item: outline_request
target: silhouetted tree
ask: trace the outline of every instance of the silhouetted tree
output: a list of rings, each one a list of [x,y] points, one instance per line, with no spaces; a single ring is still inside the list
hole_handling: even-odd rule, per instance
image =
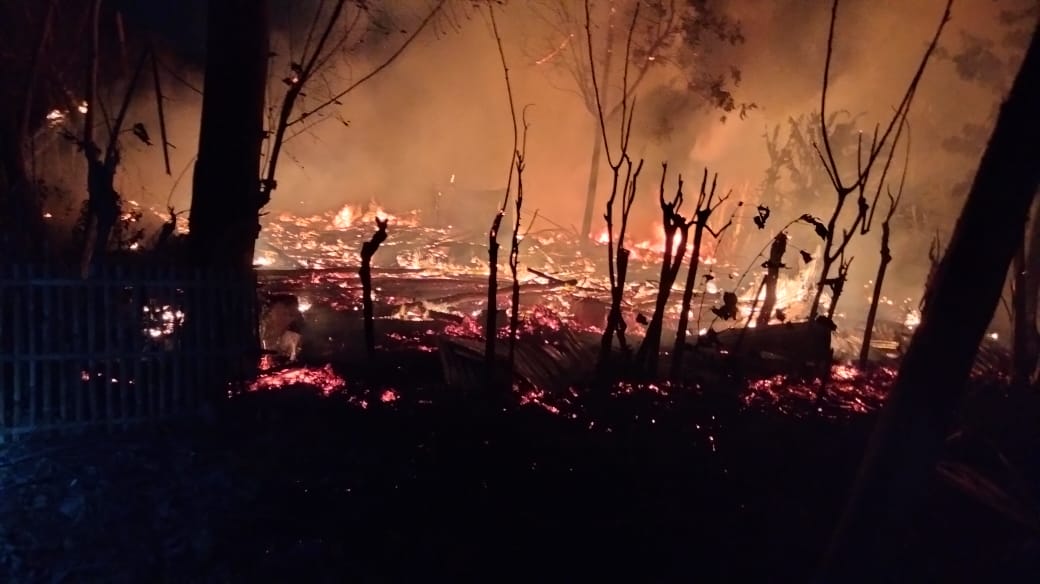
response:
[[[926,500],[929,485],[954,416],[962,399],[977,350],[999,301],[1011,260],[1022,243],[1028,212],[1040,186],[1040,120],[1035,110],[1040,100],[1040,31],[1034,22],[1034,32],[1022,66],[1003,105],[964,206],[927,294],[926,307],[872,436],[847,507],[836,532],[820,580],[824,582],[881,581],[900,571],[894,564],[908,520],[920,516],[918,506]]]
[[[216,266],[237,270],[248,270],[252,265],[255,241],[260,229],[258,213],[260,209],[260,157],[264,136],[264,119],[269,51],[268,1],[264,0],[212,0],[208,3],[206,64],[198,155],[195,165],[190,220],[190,244],[193,261],[201,266]]]
[[[723,70],[707,65],[703,56],[713,44],[734,45],[744,42],[740,25],[710,0],[639,0],[635,2],[608,0],[593,3],[589,6],[590,28],[601,36],[591,59],[581,41],[585,24],[579,4],[570,0],[542,0],[532,5],[551,32],[536,57],[536,65],[550,65],[553,71],[565,77],[566,90],[579,95],[593,121],[602,114],[609,123],[623,113],[622,103],[635,97],[652,69],[669,67],[676,76],[687,101],[696,101],[729,112],[754,107],[737,102],[731,89],[741,81],[737,68],[728,67]],[[603,154],[603,141],[598,137],[593,140],[585,206],[581,227],[581,236],[590,237]],[[633,35],[618,34],[617,26],[627,27],[634,20]],[[623,70],[627,71],[623,89],[615,83]],[[590,63],[596,66],[598,90],[593,84]]]

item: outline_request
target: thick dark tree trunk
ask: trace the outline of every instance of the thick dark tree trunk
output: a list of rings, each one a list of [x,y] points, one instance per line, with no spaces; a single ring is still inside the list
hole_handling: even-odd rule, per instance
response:
[[[16,253],[23,254],[39,250],[43,234],[42,215],[38,197],[27,168],[25,153],[31,129],[31,118],[35,101],[35,92],[56,10],[56,0],[50,0],[47,5],[31,62],[25,76],[18,109],[0,113],[0,227],[5,238]]]
[[[1040,99],[1040,35],[1035,30],[1025,58],[1001,111],[966,202],[927,296],[926,308],[900,368],[899,374],[870,442],[850,500],[836,532],[821,577],[821,582],[886,581],[899,572],[896,562],[907,521],[927,499],[927,490],[946,438],[951,418],[961,401],[977,350],[999,301],[1012,258],[1023,241],[1026,219],[1040,183],[1040,117],[1035,114]]]
[[[1025,285],[1025,309],[1032,339],[1032,362],[1033,366],[1032,379],[1033,386],[1040,385],[1040,322],[1037,321],[1040,317],[1040,203],[1035,203],[1034,207],[1031,227],[1029,232],[1026,251],[1027,257],[1027,270]]]
[[[22,151],[23,145],[14,124],[6,124],[4,119],[0,124],[0,231],[0,242],[4,243],[3,247],[6,254],[13,252],[21,254],[28,250],[31,238],[24,228],[36,223],[37,219],[29,214],[38,215],[28,184]]]
[[[1038,353],[1040,349],[1037,327],[1037,305],[1040,292],[1040,268],[1036,265],[1040,258],[1040,223],[1035,216],[1038,211],[1034,210],[1034,217],[1028,227],[1025,240],[1018,250],[1012,268],[1013,274],[1014,292],[1012,300],[1013,310],[1013,336],[1012,383],[1017,386],[1027,386],[1032,382],[1038,363]]]
[[[190,222],[190,244],[193,261],[198,265],[247,270],[251,268],[256,237],[259,233],[260,185],[260,159],[264,130],[264,107],[269,45],[267,0],[210,0],[207,15],[207,57],[198,157],[195,165]]]

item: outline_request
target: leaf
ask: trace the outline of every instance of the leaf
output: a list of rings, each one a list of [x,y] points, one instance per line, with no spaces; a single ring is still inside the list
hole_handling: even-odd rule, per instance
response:
[[[738,298],[736,294],[732,292],[725,292],[723,295],[723,305],[720,307],[713,307],[711,310],[715,315],[724,320],[730,320],[735,319],[738,311]]]
[[[757,216],[753,218],[755,225],[760,229],[764,229],[771,212],[768,206],[758,205],[756,209],[757,213]]]
[[[830,234],[828,229],[820,220],[809,214],[805,214],[800,217],[800,220],[813,225],[815,233],[826,242]]]
[[[705,282],[707,282],[711,281],[715,279],[714,275],[709,273],[702,276]]]
[[[807,252],[803,250],[799,252],[803,261],[807,263],[811,262],[813,259],[812,255]]]
[[[786,322],[787,318],[786,314],[783,309],[777,308],[775,311],[775,318],[782,323]]]
[[[648,325],[648,320],[644,314],[640,313],[636,315],[636,322],[642,325]]]
[[[140,122],[132,125],[132,133],[146,145],[152,145],[150,138],[145,126]]]

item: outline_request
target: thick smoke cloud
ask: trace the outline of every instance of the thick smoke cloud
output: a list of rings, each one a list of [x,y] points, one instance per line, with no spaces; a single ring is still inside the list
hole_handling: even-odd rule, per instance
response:
[[[471,8],[423,35],[386,71],[345,98],[329,118],[289,141],[270,210],[311,213],[376,199],[391,212],[424,206],[454,175],[457,186],[469,189],[504,188],[512,140],[502,69],[486,18]],[[666,158],[672,170],[697,178],[705,165],[720,175],[720,183],[754,204],[768,161],[763,134],[790,118],[818,111],[830,2],[744,0],[723,5],[743,27],[745,43],[712,53],[710,58],[739,68],[741,83],[734,91],[738,101],[756,104],[744,119],[731,113],[723,123],[719,112],[685,103],[681,94],[660,90],[668,75],[662,72],[642,89],[632,154],[647,158],[636,231],[648,235],[656,216],[657,168]],[[931,232],[946,230],[959,208],[956,186],[970,176],[982,144],[970,141],[960,155],[943,147],[961,134],[964,124],[975,124],[983,137],[988,133],[994,109],[1021,55],[1000,43],[1012,27],[1000,21],[1000,10],[1030,1],[959,0],[943,43],[943,55],[930,65],[912,111],[913,144],[904,213],[920,223],[895,231],[894,296],[920,288]],[[567,82],[536,63],[531,53],[532,39],[557,40],[532,9],[533,2],[508,2],[499,19],[518,106],[530,104],[526,192],[529,208],[562,225],[579,225],[595,126],[579,97],[560,88]],[[869,134],[875,122],[885,122],[906,85],[942,11],[944,1],[850,0],[842,1],[829,107],[863,114],[860,129]],[[171,55],[164,60],[186,84],[166,75],[167,113],[173,152],[173,176],[165,176],[157,148],[130,143],[118,185],[126,197],[162,206],[188,207],[201,99],[187,84],[201,85],[201,71]],[[428,5],[427,1],[384,3],[394,11],[372,17],[387,25],[388,34],[373,37],[323,75],[329,87],[342,87],[377,64],[405,36],[395,29],[412,27]],[[954,56],[973,39],[986,39],[1010,66],[990,84],[966,81]],[[287,56],[290,37],[299,44],[309,3],[275,3],[279,29],[275,36],[276,52]],[[851,245],[850,253],[857,257],[850,289],[855,289],[873,274],[878,251],[875,233]],[[130,116],[154,125],[154,94],[143,91]],[[286,71],[284,59],[272,59],[271,96],[280,96]],[[826,199],[807,198],[792,204],[818,216],[827,214]],[[473,224],[483,226],[491,217],[476,216]],[[572,0],[580,14],[581,0]]]

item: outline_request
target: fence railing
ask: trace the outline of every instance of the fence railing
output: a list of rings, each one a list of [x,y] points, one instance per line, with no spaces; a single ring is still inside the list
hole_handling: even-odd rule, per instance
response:
[[[0,442],[33,434],[74,431],[96,427],[119,428],[195,413],[204,400],[229,392],[229,381],[249,379],[258,362],[256,276],[237,276],[173,266],[116,265],[100,267],[90,278],[80,278],[77,270],[37,264],[0,264]]]

